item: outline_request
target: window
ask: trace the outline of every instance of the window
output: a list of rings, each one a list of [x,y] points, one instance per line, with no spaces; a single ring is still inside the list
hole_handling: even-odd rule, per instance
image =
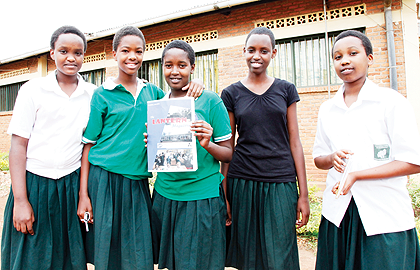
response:
[[[93,84],[94,84],[99,87],[104,81],[105,79],[105,73],[104,69],[101,69],[97,70],[89,71],[85,72],[81,72],[80,74],[83,78],[84,80]]]
[[[202,79],[207,89],[218,93],[218,65],[217,50],[214,51],[204,52],[196,54],[195,61],[195,70],[193,75],[192,73],[191,79],[197,78]],[[169,86],[167,84],[163,75],[162,68],[161,60],[145,61],[139,71],[138,77],[147,80],[152,83],[158,86],[166,92],[170,90]]]
[[[327,57],[329,57],[330,81],[331,84],[341,84],[342,82],[337,75],[334,69],[330,51],[326,54],[325,34],[319,34],[319,35],[297,38],[276,41],[277,55],[269,65],[268,72],[271,76],[283,79],[294,83],[298,87],[305,87],[322,86],[328,84],[327,77],[328,77],[327,68]],[[340,32],[328,33],[329,50],[331,50],[335,38]]]
[[[196,54],[195,63],[195,70],[193,75],[192,73],[191,79],[199,78],[199,79],[203,80],[206,89],[214,92],[219,93],[218,88],[218,58],[217,51],[211,51],[213,52],[208,52]]]
[[[0,87],[0,111],[12,111],[17,97],[18,91],[20,88],[26,81],[17,83],[1,86]]]
[[[166,82],[163,76],[161,61],[160,58],[159,60],[155,60],[147,61],[143,62],[142,66],[138,73],[138,77],[156,85],[162,89],[166,92],[170,89]]]

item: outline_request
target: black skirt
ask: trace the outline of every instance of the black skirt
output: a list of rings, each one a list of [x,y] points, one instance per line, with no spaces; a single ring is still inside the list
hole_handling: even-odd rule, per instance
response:
[[[17,231],[13,224],[13,219],[14,197],[11,189],[5,209],[1,248],[1,269],[86,269],[86,263],[81,230],[81,225],[77,213],[77,209],[79,189],[79,169],[74,172],[57,180],[39,176],[29,172],[26,173],[27,196],[30,203],[33,209],[35,220],[33,224],[35,235],[25,234]]]
[[[155,259],[155,263],[159,263],[159,269],[166,268],[170,270],[201,269],[207,269],[211,270],[224,269],[226,249],[226,232],[225,228],[226,220],[226,206],[224,194],[222,187],[220,187],[219,197],[193,201],[176,201],[168,199],[162,196],[155,190],[153,194],[152,219],[153,244]]]

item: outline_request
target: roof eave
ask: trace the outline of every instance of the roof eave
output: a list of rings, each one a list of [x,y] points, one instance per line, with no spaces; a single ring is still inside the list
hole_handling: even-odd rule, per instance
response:
[[[225,0],[227,1],[222,1],[185,10],[173,13],[166,15],[153,18],[131,24],[123,25],[131,25],[140,28],[160,23],[168,22],[174,20],[210,12],[222,9],[230,8],[236,6],[260,1],[262,0]],[[51,48],[44,48],[36,50],[12,57],[0,60],[0,65],[20,60],[41,54],[47,53]],[[123,26],[119,27],[93,33],[86,36],[87,40],[89,41],[102,38],[113,35]]]

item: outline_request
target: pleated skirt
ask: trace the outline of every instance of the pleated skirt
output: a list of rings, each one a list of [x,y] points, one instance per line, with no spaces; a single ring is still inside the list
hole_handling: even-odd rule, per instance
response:
[[[132,269],[141,270],[145,269],[149,270],[153,269],[153,259],[150,217],[151,205],[151,198],[147,179],[141,180],[131,180],[121,175],[109,172],[97,166],[91,165],[89,175],[88,186],[88,190],[92,205],[94,223],[90,226],[90,230],[86,235],[86,253],[87,261],[95,265],[95,270],[112,269]]]
[[[219,197],[193,201],[176,201],[168,199],[162,196],[155,190],[153,194],[152,219],[153,245],[154,249],[155,261],[159,265],[159,269],[180,270],[213,270],[224,269],[226,250],[226,229],[225,229],[227,209],[223,190],[221,186]]]
[[[295,225],[296,221],[296,212],[298,195],[296,182],[278,183],[271,183],[229,178],[227,180],[227,196],[230,203],[232,218],[232,224],[228,229],[228,245],[226,266],[230,266],[239,269],[285,269],[290,270],[299,269],[299,260]]]
[[[14,198],[12,189],[5,207],[1,247],[1,269],[86,269],[86,262],[81,231],[81,225],[77,213],[77,209],[79,189],[79,169],[72,173],[57,180],[42,177],[26,171],[27,197],[34,211],[35,222],[33,223],[34,235],[26,234],[17,231],[13,224],[13,218]]]
[[[420,258],[418,237],[415,228],[410,230],[399,232],[367,236],[360,218],[357,207],[353,199],[352,199],[339,228],[323,217],[319,228],[318,245],[316,269],[321,270],[325,269],[332,270],[351,270],[355,269],[366,270],[378,269],[383,270],[407,270],[420,269]]]

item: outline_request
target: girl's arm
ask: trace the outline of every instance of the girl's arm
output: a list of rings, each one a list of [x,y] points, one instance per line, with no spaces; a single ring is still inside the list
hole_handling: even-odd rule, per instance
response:
[[[206,121],[200,120],[193,123],[191,130],[197,132],[193,135],[195,135],[199,141],[201,146],[207,150],[213,157],[222,162],[222,174],[224,170],[226,171],[224,175],[225,177],[222,184],[224,189],[225,196],[227,208],[228,217],[226,221],[226,226],[231,226],[231,217],[230,206],[226,198],[226,176],[227,172],[228,164],[231,160],[233,152],[232,142],[231,141],[233,137],[229,140],[224,141],[216,143],[211,142],[210,139],[213,133],[213,129]]]
[[[224,178],[222,183],[224,190],[227,208],[227,213],[228,217],[226,221],[226,226],[230,226],[232,224],[231,215],[230,203],[227,199],[227,175],[229,167],[229,163],[223,162],[221,162],[221,173],[223,174]],[[229,111],[228,113],[230,121],[232,136],[229,141],[232,150],[234,149],[236,136],[236,126],[235,117],[233,112]]]
[[[349,174],[343,188],[341,196],[347,194],[354,183],[359,180],[369,180],[384,179],[394,177],[404,176],[413,174],[420,173],[420,166],[406,162],[402,161],[395,160],[383,165],[368,169],[349,173]],[[333,189],[334,194],[338,187],[337,183]]]
[[[28,139],[16,135],[12,135],[10,152],[9,153],[9,164],[12,183],[12,187],[14,199],[13,218],[14,227],[19,231],[25,234],[30,233],[28,234],[34,235],[33,224],[35,222],[34,213],[31,205],[28,200],[27,194],[26,177],[26,159]]]
[[[79,200],[77,213],[80,219],[84,219],[84,212],[90,212],[90,218],[89,223],[93,223],[93,214],[92,207],[88,192],[88,179],[90,167],[90,164],[88,160],[89,151],[93,144],[89,143],[84,145],[83,150],[81,164],[80,181],[79,196]]]
[[[299,188],[299,197],[296,212],[296,220],[297,229],[307,224],[309,218],[310,212],[306,174],[305,164],[303,150],[299,135],[297,116],[296,102],[295,102],[289,106],[287,110],[287,124],[289,135],[289,140],[291,151],[295,165],[298,180]]]
[[[352,154],[354,153],[351,150],[343,149],[335,152],[329,155],[316,157],[314,160],[314,162],[317,168],[321,169],[328,170],[334,167],[338,172],[343,173],[346,165],[343,159],[347,157],[347,155]]]
[[[202,120],[194,121],[191,126],[191,130],[195,132],[194,136],[196,136],[201,146],[205,149],[216,159],[222,162],[230,162],[232,157],[233,152],[230,141],[228,140],[216,143],[211,142],[210,139],[213,133],[213,128],[206,122]]]

